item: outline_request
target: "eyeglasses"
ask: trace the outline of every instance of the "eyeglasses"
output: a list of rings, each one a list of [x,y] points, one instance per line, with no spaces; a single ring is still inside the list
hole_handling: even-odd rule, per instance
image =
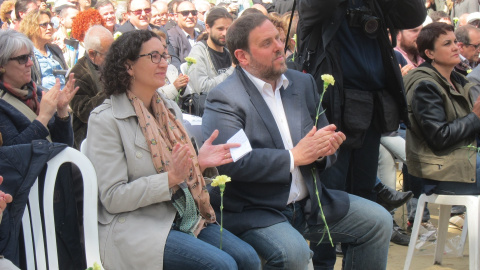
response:
[[[17,60],[20,65],[26,64],[30,58],[32,61],[32,54],[23,54],[25,55],[21,55],[14,57],[8,59],[11,60]]]
[[[183,15],[185,17],[187,17],[191,12],[192,16],[197,16],[197,12],[198,14],[197,10],[187,10],[183,11],[179,11],[176,13],[179,13]]]
[[[166,61],[168,63],[170,63],[171,57],[171,56],[165,53],[161,54],[159,52],[155,51],[152,52],[147,54],[145,54],[139,55],[138,58],[146,56],[150,56],[152,63],[153,63],[157,64],[161,62],[162,59]]]
[[[467,46],[473,46],[476,50],[480,48],[480,43],[475,45],[476,44],[463,43]]]
[[[144,9],[140,9],[131,11],[134,15],[138,16],[142,15],[143,11],[146,14],[150,14],[151,12],[151,8],[146,8]]]
[[[39,24],[39,26],[46,29],[46,27],[47,29],[49,24],[53,29],[54,23],[50,22],[47,22]]]

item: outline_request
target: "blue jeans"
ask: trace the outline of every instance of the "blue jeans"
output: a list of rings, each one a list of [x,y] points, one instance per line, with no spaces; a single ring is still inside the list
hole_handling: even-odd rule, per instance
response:
[[[384,208],[373,202],[353,195],[349,195],[350,203],[350,209],[343,219],[333,224],[329,224],[330,232],[334,242],[341,242],[347,245],[344,269],[376,269],[380,270],[386,268],[388,251],[392,228],[392,217]],[[308,263],[311,253],[304,238],[314,242],[319,242],[323,234],[324,225],[307,226],[302,203],[296,203],[283,211],[289,222],[280,223],[264,228],[251,229],[240,235],[243,240],[252,245],[266,262],[264,269],[292,269],[297,270],[307,269]],[[324,236],[322,243],[329,243],[328,235]]]
[[[255,250],[249,245],[228,231],[224,229],[223,233],[222,250],[219,249],[220,237],[220,226],[213,224],[209,224],[206,228],[201,231],[197,238],[179,231],[171,230],[168,236],[165,247],[164,254],[163,269],[167,270],[171,269],[175,270],[180,269],[216,269],[220,270],[231,269],[243,269],[247,270],[254,269],[260,269],[260,260]]]

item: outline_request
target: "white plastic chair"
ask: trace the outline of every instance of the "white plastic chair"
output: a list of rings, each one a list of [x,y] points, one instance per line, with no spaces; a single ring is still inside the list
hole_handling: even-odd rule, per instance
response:
[[[434,264],[441,264],[447,235],[451,208],[452,205],[465,205],[467,210],[459,248],[460,252],[459,256],[462,256],[467,232],[469,236],[469,270],[480,270],[480,261],[479,238],[479,227],[480,217],[479,212],[480,200],[480,196],[476,195],[441,195],[433,194],[428,196],[422,193],[418,201],[415,219],[413,226],[405,263],[404,270],[409,270],[418,236],[419,230],[421,225],[424,208],[426,202],[440,205],[439,222],[437,240],[434,257]]]
[[[65,163],[73,163],[78,167],[83,177],[84,195],[83,207],[85,208],[83,224],[84,224],[85,252],[88,266],[93,266],[94,262],[101,264],[99,248],[97,208],[97,202],[98,190],[96,173],[92,164],[87,157],[75,149],[68,147],[53,158],[47,162],[47,169],[45,177],[44,196],[44,223],[43,225],[40,215],[38,188],[38,181],[32,186],[29,196],[29,203],[22,219],[22,223],[24,231],[25,245],[27,261],[27,269],[47,269],[47,257],[48,259],[48,269],[59,269],[58,264],[55,227],[53,209],[53,197],[55,182],[59,167]],[[47,251],[44,250],[44,242],[46,242]],[[45,226],[45,237],[42,232]]]

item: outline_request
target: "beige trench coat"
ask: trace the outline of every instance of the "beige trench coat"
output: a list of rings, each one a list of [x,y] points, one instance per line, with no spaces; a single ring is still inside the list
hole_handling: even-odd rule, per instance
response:
[[[88,123],[88,127],[86,154],[94,165],[98,178],[99,196],[98,211],[100,252],[103,266],[107,269],[162,269],[165,243],[175,216],[176,211],[171,202],[171,197],[168,185],[168,173],[157,174],[152,162],[150,152],[143,134],[139,126],[135,112],[126,95],[113,95],[91,113]],[[180,110],[176,104],[162,96],[168,107],[178,117],[182,117]]]

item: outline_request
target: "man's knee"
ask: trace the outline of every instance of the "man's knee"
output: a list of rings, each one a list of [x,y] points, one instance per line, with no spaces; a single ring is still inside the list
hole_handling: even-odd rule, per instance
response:
[[[281,246],[277,246],[271,253],[261,258],[265,260],[264,270],[265,269],[307,269],[309,261],[313,254],[313,253],[309,248],[305,240],[303,244],[295,243],[289,243]]]

